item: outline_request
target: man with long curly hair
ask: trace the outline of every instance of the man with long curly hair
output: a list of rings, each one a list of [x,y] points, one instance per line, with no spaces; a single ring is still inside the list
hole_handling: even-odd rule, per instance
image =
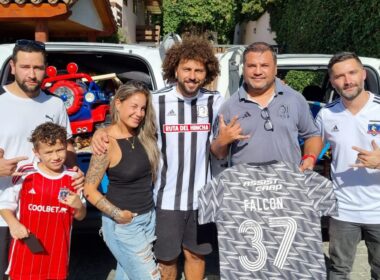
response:
[[[190,38],[174,45],[166,54],[163,64],[164,79],[171,85],[154,94],[153,99],[157,117],[158,129],[158,143],[162,155],[161,166],[155,186],[154,191],[156,202],[157,222],[156,231],[157,239],[154,250],[160,265],[162,279],[176,279],[177,273],[177,259],[182,250],[185,258],[184,268],[186,279],[203,279],[205,268],[204,256],[212,251],[210,239],[216,231],[208,225],[199,226],[197,222],[198,196],[198,190],[210,179],[209,162],[209,150],[212,137],[212,128],[222,101],[221,95],[217,92],[206,90],[204,86],[211,83],[219,73],[219,65],[212,48],[208,42],[200,39]]]

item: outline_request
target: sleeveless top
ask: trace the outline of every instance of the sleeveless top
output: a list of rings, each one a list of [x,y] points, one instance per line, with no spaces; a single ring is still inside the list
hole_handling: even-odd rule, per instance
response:
[[[134,141],[134,149],[132,149],[132,143],[125,139],[116,139],[122,154],[120,162],[115,166],[107,170],[109,181],[108,191],[106,196],[108,200],[116,206],[123,210],[128,210],[140,214],[147,213],[154,207],[153,196],[153,191],[151,167],[147,153],[137,137],[133,139],[131,136],[130,141]]]

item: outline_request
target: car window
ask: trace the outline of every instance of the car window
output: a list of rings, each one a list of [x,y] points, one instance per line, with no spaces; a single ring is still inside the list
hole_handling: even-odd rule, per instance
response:
[[[327,98],[325,83],[326,83],[327,69],[319,69],[315,70],[309,69],[299,69],[301,68],[293,69],[279,68],[278,71],[277,77],[281,79],[285,83],[302,94],[306,99],[308,101],[313,102],[317,102],[326,103],[328,96]]]

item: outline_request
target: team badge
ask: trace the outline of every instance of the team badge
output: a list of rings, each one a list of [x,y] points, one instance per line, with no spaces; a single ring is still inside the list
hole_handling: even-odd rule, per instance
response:
[[[197,115],[198,117],[203,118],[208,117],[209,113],[208,115],[208,107],[205,105],[201,105],[197,106]]]
[[[367,133],[373,135],[371,136],[375,136],[379,134],[380,134],[380,124],[371,123],[373,124],[368,124],[368,129]]]
[[[281,105],[278,112],[278,116],[283,119],[288,119],[290,117],[289,114],[289,106],[287,105]]]
[[[64,187],[60,188],[58,196],[58,200],[63,201],[61,200],[65,200],[67,196],[68,196],[70,192],[68,188]]]

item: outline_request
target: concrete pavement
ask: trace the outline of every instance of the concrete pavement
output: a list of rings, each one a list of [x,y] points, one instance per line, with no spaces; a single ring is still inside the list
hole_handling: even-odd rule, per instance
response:
[[[361,280],[370,279],[370,269],[368,263],[367,254],[367,250],[363,240],[361,241],[358,246],[352,274],[351,275],[351,280]],[[219,280],[218,265],[217,260],[218,262],[218,257],[213,254],[207,258],[207,262],[206,275],[205,280]],[[323,247],[324,245],[324,252],[328,258],[328,242],[324,242]],[[107,280],[113,280],[114,271],[111,271]],[[182,272],[182,276],[178,279],[186,280]]]

